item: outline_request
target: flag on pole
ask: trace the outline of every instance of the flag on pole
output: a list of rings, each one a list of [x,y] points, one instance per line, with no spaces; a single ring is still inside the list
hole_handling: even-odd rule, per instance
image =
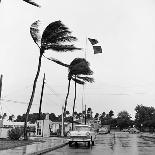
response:
[[[98,43],[99,42],[95,39],[88,38],[88,39],[92,45],[94,45]]]
[[[94,54],[102,53],[102,49],[101,46],[93,46],[94,52]]]

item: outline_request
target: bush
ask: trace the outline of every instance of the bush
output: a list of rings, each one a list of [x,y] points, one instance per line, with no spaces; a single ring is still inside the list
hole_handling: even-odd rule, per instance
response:
[[[12,128],[11,131],[10,129],[8,133],[9,139],[14,140],[19,140],[23,133],[23,130],[21,128],[17,127],[16,128]]]

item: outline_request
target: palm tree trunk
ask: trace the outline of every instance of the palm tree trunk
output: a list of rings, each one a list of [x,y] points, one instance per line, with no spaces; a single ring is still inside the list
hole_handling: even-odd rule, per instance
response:
[[[65,101],[64,114],[64,116],[66,116],[66,112],[67,102],[69,94],[70,88],[71,79],[69,79],[68,86],[68,90]]]
[[[34,80],[32,92],[29,103],[26,114],[26,116],[24,124],[24,140],[27,140],[28,139],[27,134],[27,125],[29,113],[31,108],[34,97],[36,86],[37,81],[39,76],[41,65],[41,61],[42,55],[43,55],[41,51],[40,50],[40,54],[39,59],[37,72]]]
[[[72,129],[73,131],[73,127],[74,115],[75,106],[76,98],[76,80],[75,82],[75,90],[74,103],[73,108],[72,121]],[[76,74],[75,76],[75,81],[76,79]]]
[[[44,89],[45,81],[45,72],[44,74],[43,81],[41,93],[40,103],[39,107],[39,111],[38,120],[41,120],[41,113],[42,101]]]
[[[63,122],[63,124],[65,120],[66,116],[66,112],[67,102],[69,94],[70,88],[71,79],[70,77],[68,84],[68,89],[65,101],[65,105],[63,114],[64,120]],[[65,128],[64,124],[63,125],[63,133],[65,133]]]

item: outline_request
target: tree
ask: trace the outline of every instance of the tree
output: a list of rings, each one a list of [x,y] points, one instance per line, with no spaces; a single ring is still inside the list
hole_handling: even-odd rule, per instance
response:
[[[99,116],[99,113],[96,113],[94,117],[94,119],[98,120]]]
[[[135,117],[135,124],[139,129],[141,126],[141,124],[146,123],[146,125],[148,120],[152,120],[155,119],[155,111],[154,107],[148,107],[141,105],[137,105],[135,109],[136,112]]]
[[[103,122],[105,122],[106,114],[107,113],[103,112],[102,113],[99,117],[99,119],[101,123],[101,125],[102,125],[106,124]]]
[[[109,112],[109,117],[115,116],[114,115],[114,113],[111,109]]]
[[[52,121],[58,121],[58,119],[56,115],[54,114],[56,113],[50,113],[49,115],[49,119]]]
[[[45,57],[48,59],[60,65],[68,68],[68,89],[65,101],[64,111],[64,115],[66,112],[67,102],[69,94],[70,88],[70,84],[72,79],[75,83],[75,87],[76,87],[76,83],[84,85],[86,82],[90,82],[90,83],[94,82],[94,79],[92,77],[88,77],[93,74],[93,73],[90,68],[90,65],[88,61],[85,60],[87,59],[81,58],[75,58],[69,65],[62,62],[56,59],[52,58],[49,58]],[[75,94],[74,101],[76,98],[76,88],[75,90]]]
[[[38,66],[36,75],[33,83],[33,87],[30,99],[27,110],[26,115],[26,117],[24,125],[24,139],[27,140],[27,123],[29,114],[32,104],[35,92],[36,86],[37,81],[39,76],[41,65],[41,63],[42,57],[46,50],[52,49],[53,50],[59,52],[74,51],[72,50],[79,49],[74,46],[75,45],[69,44],[64,44],[67,42],[71,42],[76,40],[76,37],[71,36],[71,31],[60,21],[56,21],[51,23],[47,26],[43,32],[42,36],[40,36],[39,31],[39,23],[40,21],[38,20],[31,25],[30,30],[31,35],[34,41],[37,45],[38,46],[40,51],[39,58]]]
[[[13,121],[15,117],[13,114],[11,115],[10,115],[8,119],[9,121]]]
[[[89,107],[87,110],[87,117],[88,119],[92,118],[92,113],[93,113],[91,108]]]
[[[122,111],[118,113],[117,118],[117,124],[121,131],[123,128],[126,128],[130,126],[131,122],[131,118],[130,114],[126,111]]]
[[[90,70],[90,66],[89,62],[84,59],[77,58],[73,60],[70,66],[71,68],[72,74],[74,77],[75,78],[71,78],[74,80],[75,84],[75,94],[74,98],[73,111],[73,120],[74,118],[75,103],[76,101],[76,83],[83,84],[85,84],[85,82],[90,82],[90,83],[94,82],[94,79],[88,76],[90,75],[94,74],[93,73],[91,69]],[[72,131],[73,129],[73,122],[72,124]],[[79,75],[84,75],[83,77]]]
[[[48,59],[58,64],[68,68],[68,89],[65,101],[64,112],[64,116],[65,118],[67,104],[68,96],[69,96],[70,86],[71,81],[72,79],[75,83],[75,92],[73,108],[73,116],[74,114],[75,105],[76,97],[76,85],[77,83],[80,84],[84,85],[86,82],[90,82],[90,83],[94,82],[94,79],[92,77],[88,77],[93,74],[93,72],[90,68],[90,65],[88,61],[85,60],[87,59],[81,58],[75,58],[70,64],[70,65],[64,63],[56,59],[52,58],[49,58],[45,57]]]

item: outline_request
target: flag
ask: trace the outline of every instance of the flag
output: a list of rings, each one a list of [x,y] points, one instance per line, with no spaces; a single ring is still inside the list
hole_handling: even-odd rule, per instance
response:
[[[93,45],[97,44],[99,42],[95,39],[88,38],[88,39],[91,43]]]
[[[101,53],[102,53],[102,49],[101,46],[93,46],[94,52],[94,54]]]

